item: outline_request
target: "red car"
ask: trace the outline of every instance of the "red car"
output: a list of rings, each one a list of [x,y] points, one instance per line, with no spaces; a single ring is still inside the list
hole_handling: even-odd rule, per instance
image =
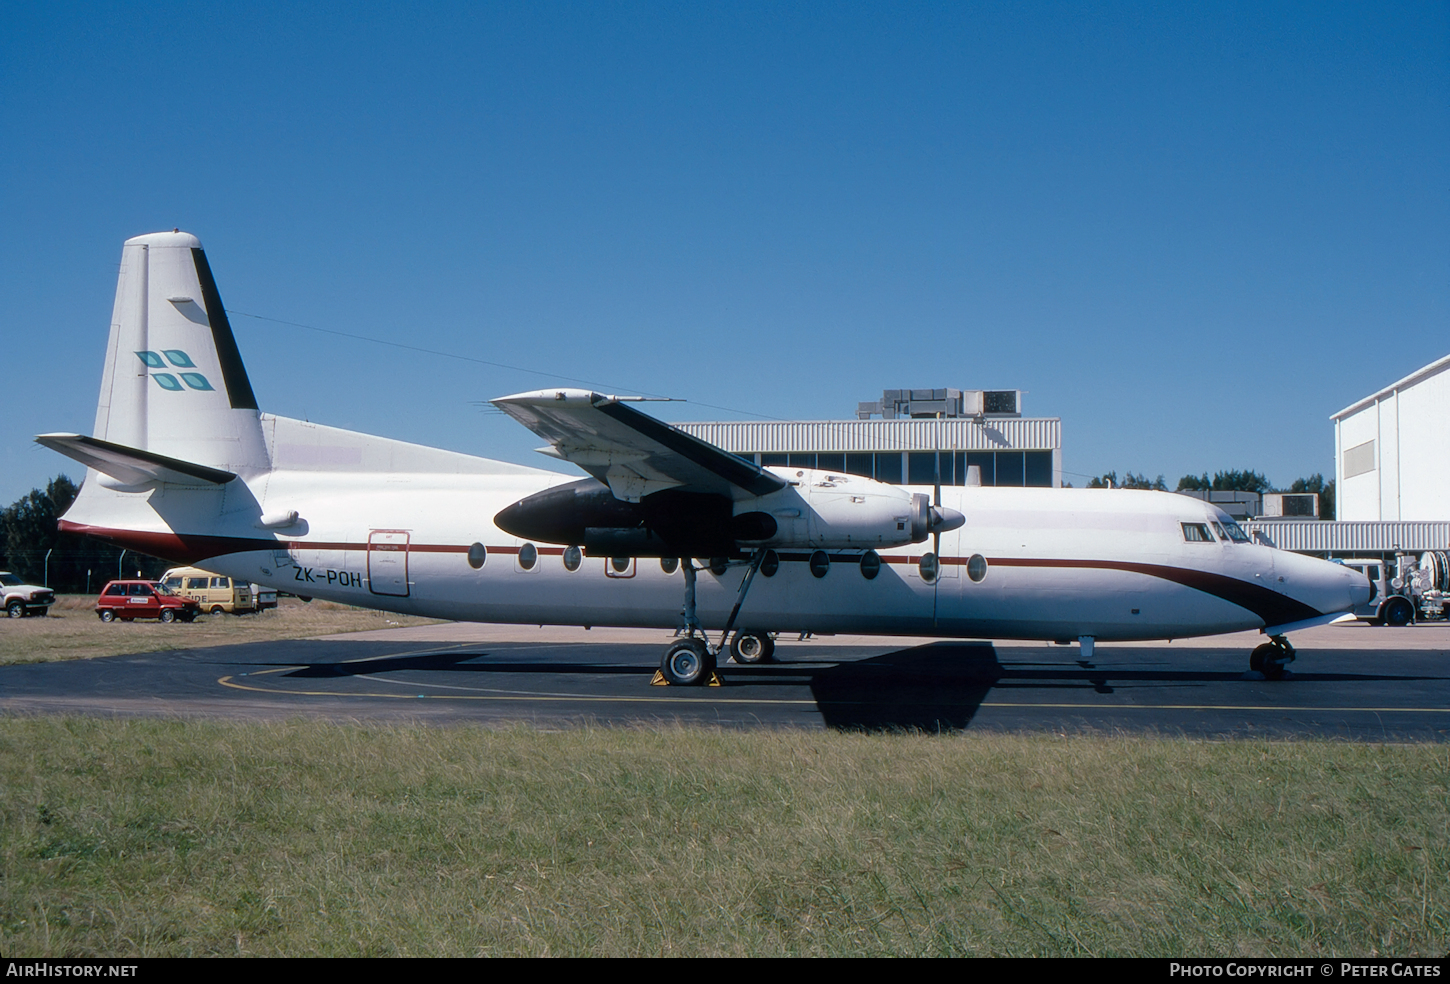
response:
[[[168,623],[176,621],[192,622],[200,611],[197,601],[175,594],[159,582],[140,580],[117,580],[109,582],[98,599],[95,610],[102,622],[110,622],[116,619],[131,621],[137,618],[155,618]]]

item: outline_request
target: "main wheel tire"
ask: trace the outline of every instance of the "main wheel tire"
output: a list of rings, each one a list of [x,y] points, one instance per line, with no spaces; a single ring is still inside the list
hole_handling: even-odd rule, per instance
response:
[[[730,648],[731,658],[738,664],[753,664],[774,661],[775,642],[768,632],[753,630],[740,630],[733,635]]]
[[[1273,659],[1277,655],[1276,648],[1271,642],[1260,645],[1253,650],[1250,657],[1250,671],[1263,673],[1267,676],[1266,667]]]
[[[113,622],[116,618],[114,611],[108,609],[104,609],[97,613],[102,622],[107,623]]]
[[[676,642],[667,649],[661,664],[661,673],[671,685],[690,686],[703,684],[715,670],[715,658],[700,639],[684,639]]]
[[[26,608],[24,602],[20,600],[16,600],[9,603],[6,607],[6,614],[11,618],[21,618],[25,616],[26,612]]]
[[[171,623],[175,622],[177,617],[176,612],[172,609],[163,609],[159,614],[159,620],[163,623]]]
[[[1413,611],[1409,603],[1403,599],[1393,599],[1386,607],[1384,620],[1386,625],[1393,627],[1405,627],[1413,620]]]

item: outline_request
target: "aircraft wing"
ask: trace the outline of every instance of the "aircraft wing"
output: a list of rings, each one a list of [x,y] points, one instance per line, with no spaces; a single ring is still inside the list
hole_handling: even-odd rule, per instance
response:
[[[549,442],[544,452],[571,462],[608,486],[617,498],[636,503],[649,494],[669,488],[722,495],[735,499],[766,494],[785,488],[786,481],[743,458],[694,437],[638,411],[616,398],[576,388],[528,392],[495,399],[492,403]]]

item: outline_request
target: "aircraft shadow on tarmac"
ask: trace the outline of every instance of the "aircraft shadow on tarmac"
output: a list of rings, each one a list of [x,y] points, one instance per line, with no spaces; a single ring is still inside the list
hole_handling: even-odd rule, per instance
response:
[[[934,731],[967,729],[991,690],[1060,691],[1113,695],[1115,686],[1180,687],[1224,686],[1242,681],[1241,653],[1224,651],[1224,671],[1206,671],[1201,668],[1169,669],[1116,665],[1109,670],[1092,661],[1014,660],[1004,667],[990,642],[940,642],[860,659],[800,661],[747,665],[727,664],[721,668],[727,692],[760,687],[808,687],[827,726],[847,730],[913,730]],[[285,674],[294,678],[341,678],[410,671],[443,673],[641,677],[654,672],[652,667],[627,662],[531,661],[471,649],[443,653],[429,652],[346,662],[312,662]],[[1424,678],[1410,674],[1295,673],[1297,682],[1409,683]],[[723,691],[688,689],[680,697],[703,699]],[[1292,680],[1272,686],[1294,686]]]

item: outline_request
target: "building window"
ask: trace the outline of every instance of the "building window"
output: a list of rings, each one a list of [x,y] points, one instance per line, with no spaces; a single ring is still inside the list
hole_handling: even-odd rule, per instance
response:
[[[1052,486],[1053,472],[1051,451],[1028,451],[1024,453],[1025,463],[1025,486],[1046,488]]]
[[[933,485],[937,480],[937,455],[935,451],[929,452],[909,452],[907,456],[908,462],[908,484],[915,485]]]
[[[1373,471],[1375,467],[1375,454],[1374,441],[1372,440],[1347,449],[1343,453],[1343,465],[1344,475],[1346,479]]]

